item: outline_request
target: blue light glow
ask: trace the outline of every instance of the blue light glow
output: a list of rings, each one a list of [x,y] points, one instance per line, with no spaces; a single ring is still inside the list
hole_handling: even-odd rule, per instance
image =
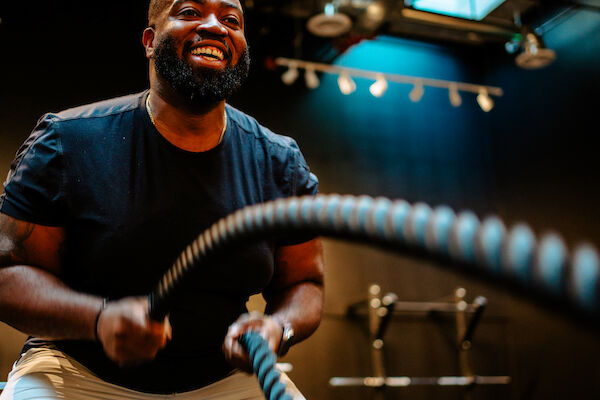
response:
[[[354,76],[355,91],[348,95],[341,95],[338,83],[339,76],[333,74],[322,74],[319,88],[306,93],[300,113],[309,116],[296,122],[315,134],[315,157],[320,160],[335,160],[336,168],[318,172],[324,181],[335,182],[333,191],[350,191],[355,182],[336,181],[342,175],[335,170],[347,169],[370,177],[360,181],[361,193],[376,194],[385,188],[386,197],[428,199],[438,195],[450,204],[464,193],[472,195],[477,188],[485,187],[487,179],[481,149],[486,148],[488,136],[479,134],[486,129],[486,122],[473,94],[462,92],[463,102],[460,108],[450,105],[447,89],[427,87],[418,104],[408,98],[413,85],[390,82],[383,96],[375,97],[368,91],[374,80]],[[480,76],[473,75],[471,51],[394,37],[379,36],[372,40],[365,40],[351,47],[332,63],[337,66],[404,75],[465,82],[478,81]]]
[[[335,8],[333,4],[329,3],[325,5],[324,11],[325,15],[330,16],[334,15],[335,13]]]
[[[414,0],[410,3],[414,9],[461,18],[479,21],[505,1],[503,0]]]

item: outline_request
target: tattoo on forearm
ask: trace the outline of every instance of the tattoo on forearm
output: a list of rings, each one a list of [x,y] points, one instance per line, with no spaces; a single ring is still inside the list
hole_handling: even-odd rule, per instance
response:
[[[0,217],[0,266],[5,266],[16,263],[24,263],[28,258],[27,250],[24,243],[31,235],[34,229],[34,224],[18,221],[6,216],[2,215]]]

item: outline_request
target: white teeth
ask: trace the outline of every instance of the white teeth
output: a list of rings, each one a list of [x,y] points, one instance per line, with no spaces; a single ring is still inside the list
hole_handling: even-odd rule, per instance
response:
[[[224,58],[223,52],[219,49],[215,47],[209,46],[202,46],[204,47],[199,47],[192,50],[192,54],[197,55],[208,55],[213,56],[219,59],[219,60],[223,60]]]

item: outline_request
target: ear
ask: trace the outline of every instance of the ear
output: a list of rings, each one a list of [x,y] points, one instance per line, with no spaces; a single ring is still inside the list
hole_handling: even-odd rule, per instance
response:
[[[154,28],[150,27],[147,27],[144,31],[143,33],[142,40],[143,45],[145,49],[146,57],[149,59],[153,58],[154,52],[154,44],[155,32]]]

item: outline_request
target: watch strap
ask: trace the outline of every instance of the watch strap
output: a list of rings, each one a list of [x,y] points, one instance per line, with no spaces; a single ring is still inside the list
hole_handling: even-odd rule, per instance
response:
[[[293,342],[294,334],[294,330],[292,326],[288,321],[284,321],[279,318],[274,318],[282,327],[282,336],[278,347],[277,356],[281,357],[287,354]]]

